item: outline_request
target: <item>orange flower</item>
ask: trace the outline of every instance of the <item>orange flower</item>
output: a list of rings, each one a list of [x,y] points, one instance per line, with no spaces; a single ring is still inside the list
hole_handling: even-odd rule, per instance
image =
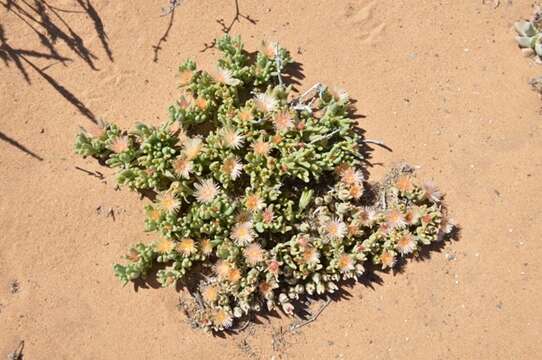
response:
[[[354,261],[350,255],[349,254],[343,253],[339,258],[338,263],[338,267],[340,272],[344,273],[350,271],[354,269]]]
[[[270,144],[267,142],[265,142],[260,140],[255,142],[252,145],[253,150],[256,155],[265,156],[267,156],[270,150]]]
[[[187,70],[181,70],[179,74],[180,84],[182,86],[188,85],[191,82],[192,78],[193,75],[191,70],[185,69]]]
[[[215,302],[218,298],[219,293],[218,288],[219,287],[213,286],[206,286],[202,291],[202,296],[205,302],[209,303],[210,304]]]
[[[251,244],[245,248],[244,253],[245,259],[248,264],[252,266],[253,266],[262,261],[263,261],[264,257],[264,252],[260,245],[256,243]]]
[[[162,254],[166,254],[171,252],[174,248],[175,247],[175,243],[171,240],[166,238],[163,238],[157,242],[155,246],[156,251]]]
[[[248,210],[253,212],[261,209],[261,208],[265,206],[265,205],[262,199],[258,194],[254,193],[246,196],[245,203],[245,205]]]
[[[243,122],[248,122],[252,120],[253,118],[252,112],[248,109],[246,109],[241,111],[240,110],[238,117],[239,115],[239,119]]]
[[[389,251],[385,251],[381,254],[380,258],[382,265],[383,269],[393,267],[395,263],[395,256],[391,253]]]
[[[188,256],[196,252],[197,248],[195,243],[193,239],[185,238],[186,239],[182,239],[177,245],[176,248],[178,252],[186,256]]]
[[[197,107],[201,110],[205,110],[206,109],[208,105],[208,101],[204,98],[200,97],[198,97],[195,102]]]
[[[289,112],[285,111],[280,111],[282,112],[277,113],[274,118],[273,120],[273,124],[277,132],[280,132],[289,130],[293,125],[293,121],[292,116]]]
[[[233,283],[237,283],[241,278],[241,273],[239,269],[234,267],[231,267],[228,273],[226,278],[229,282]]]
[[[416,243],[414,237],[409,233],[404,233],[397,241],[397,249],[400,253],[404,255],[413,252],[416,247]]]
[[[398,177],[395,183],[395,185],[400,192],[404,193],[408,193],[413,191],[414,187],[413,183],[410,177],[406,175],[401,175],[403,176]]]

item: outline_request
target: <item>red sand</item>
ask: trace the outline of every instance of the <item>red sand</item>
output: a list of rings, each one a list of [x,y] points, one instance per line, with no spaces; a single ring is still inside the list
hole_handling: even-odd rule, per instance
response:
[[[541,278],[537,272],[542,265],[540,200],[542,168],[540,99],[527,85],[528,78],[542,74],[542,67],[523,57],[513,41],[512,22],[530,14],[530,1],[501,1],[499,7],[477,1],[240,1],[240,13],[258,21],[255,25],[243,17],[232,25],[231,34],[241,34],[250,50],[262,39],[279,40],[303,66],[305,77],[300,90],[320,81],[345,87],[356,100],[368,138],[384,140],[394,151],[375,149],[372,176],[378,179],[392,163],[402,160],[421,165],[420,176],[433,179],[445,192],[453,216],[463,229],[461,239],[432,254],[430,261],[410,262],[401,274],[379,274],[383,281],[372,289],[359,284],[348,290],[351,296],[327,307],[318,320],[294,333],[279,334],[291,322],[290,318],[268,319],[236,336],[214,337],[192,330],[176,307],[179,294],[173,289],[138,289],[122,285],[113,277],[112,266],[133,242],[151,240],[143,231],[143,200],[127,190],[115,191],[114,174],[91,159],[84,160],[73,153],[74,136],[89,121],[74,104],[79,100],[79,108],[128,128],[138,120],[158,124],[167,117],[167,106],[176,99],[175,69],[185,57],[195,57],[202,67],[210,67],[216,59],[216,50],[199,51],[221,33],[219,17],[228,25],[235,14],[234,1],[185,1],[176,11],[170,31],[153,63],[153,47],[163,35],[170,18],[158,16],[165,1],[92,1],[96,14],[57,12],[83,41],[83,47],[71,49],[59,36],[54,46],[59,55],[73,60],[64,64],[38,55],[50,53],[30,26],[44,35],[54,30],[34,13],[35,22],[18,18],[15,3],[28,10],[22,0],[12,2],[11,11],[0,5],[0,22],[4,31],[3,53],[17,58],[29,77],[28,83],[14,61],[0,64],[0,133],[0,250],[0,357],[15,349],[20,340],[25,340],[24,354],[27,359],[197,359],[201,358],[376,359],[535,359],[542,350]],[[58,8],[81,11],[86,1],[60,0],[47,2]],[[102,20],[114,61],[109,59],[97,31]],[[74,166],[105,173],[106,182],[76,170]],[[70,37],[65,24],[49,10],[50,21]],[[94,55],[94,71],[84,59],[86,49]],[[40,161],[15,146],[15,141],[44,160]],[[21,284],[17,293],[9,291],[13,279]],[[110,207],[115,211],[115,221],[107,213]]]

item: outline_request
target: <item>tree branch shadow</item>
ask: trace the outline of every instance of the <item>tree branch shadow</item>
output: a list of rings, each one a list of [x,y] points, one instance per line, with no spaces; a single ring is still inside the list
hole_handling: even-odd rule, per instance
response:
[[[113,54],[108,42],[108,38],[103,22],[95,9],[89,0],[84,1],[82,0],[77,0],[78,4],[84,9],[90,19],[93,21],[96,32],[97,33],[103,48],[107,55],[110,61],[112,62],[114,61]]]
[[[65,66],[73,60],[69,57],[60,55],[56,48],[57,43],[61,41],[67,45],[69,49],[85,62],[92,70],[98,70],[94,62],[98,59],[85,45],[84,41],[68,23],[60,13],[78,13],[85,14],[92,20],[94,27],[102,46],[110,61],[113,62],[113,53],[109,45],[103,22],[90,0],[75,0],[83,11],[61,9],[53,6],[44,0],[7,0],[0,3],[9,13],[16,17],[32,30],[39,40],[41,45],[46,48],[47,52],[30,49],[15,48],[9,44],[4,26],[0,25],[0,58],[6,67],[15,66],[27,84],[32,84],[28,70],[29,66],[44,79],[61,95],[91,121],[96,122],[96,117],[90,109],[70,91],[44,71],[55,64],[60,63]],[[38,67],[31,59],[55,60],[54,62],[43,67]]]
[[[15,147],[21,151],[40,161],[41,161],[45,160],[40,156],[36,154],[23,145],[21,144],[17,141],[6,135],[2,132],[0,130],[0,140],[4,141],[9,144]]]
[[[34,6],[25,0],[20,0],[26,7],[24,7],[17,2],[13,1],[9,3],[0,2],[8,11],[16,16],[31,28],[39,37],[41,41],[46,47],[55,52],[54,45],[58,40],[62,40],[71,50],[87,63],[93,70],[97,70],[94,62],[97,58],[85,45],[83,40],[59,13],[44,0],[34,0]],[[49,15],[49,11],[66,29],[66,31],[62,30],[52,19]],[[38,29],[39,27],[43,30],[48,38],[46,41],[44,36]]]

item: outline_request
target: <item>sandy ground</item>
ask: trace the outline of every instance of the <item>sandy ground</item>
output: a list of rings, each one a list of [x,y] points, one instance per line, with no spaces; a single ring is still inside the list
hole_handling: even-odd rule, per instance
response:
[[[501,1],[497,8],[477,0],[250,1],[239,0],[240,18],[231,26],[231,34],[241,34],[251,49],[262,39],[279,40],[303,66],[302,90],[317,81],[344,86],[356,100],[368,138],[384,140],[394,151],[375,149],[372,176],[379,178],[390,165],[402,159],[421,166],[421,176],[435,180],[446,193],[450,209],[463,230],[460,240],[432,253],[428,261],[409,262],[401,274],[378,273],[381,281],[349,288],[347,297],[328,306],[317,321],[294,333],[283,333],[291,320],[286,318],[260,319],[262,323],[234,336],[214,337],[192,330],[176,307],[179,294],[173,289],[122,287],[113,275],[112,266],[132,243],[151,239],[143,230],[143,200],[127,190],[115,191],[113,172],[73,153],[74,136],[94,115],[127,127],[139,120],[157,124],[167,117],[167,106],[176,99],[176,68],[185,57],[194,57],[206,68],[215,62],[216,50],[200,51],[222,32],[219,18],[228,26],[235,15],[234,1],[185,1],[174,14],[169,33],[165,34],[171,18],[158,16],[166,0],[126,1],[47,0],[51,7],[37,15],[23,0],[0,0],[1,47],[9,62],[0,62],[0,354],[3,358],[23,339],[25,359],[197,359],[201,358],[326,359],[536,359],[542,351],[542,280],[539,275],[542,259],[540,202],[542,189],[541,99],[526,85],[529,78],[542,73],[542,67],[523,57],[513,41],[512,21],[530,14],[531,1]],[[75,166],[104,173],[104,181],[77,170]],[[161,49],[152,50],[162,36]],[[47,37],[57,39],[47,48]],[[111,207],[116,218],[107,215]]]

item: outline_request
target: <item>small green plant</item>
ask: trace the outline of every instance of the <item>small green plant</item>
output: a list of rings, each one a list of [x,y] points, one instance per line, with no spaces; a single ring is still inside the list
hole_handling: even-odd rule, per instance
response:
[[[532,18],[529,20],[520,20],[514,23],[514,26],[517,33],[516,40],[519,46],[522,50],[525,56],[536,56],[536,61],[540,63],[542,60],[542,34],[540,31],[542,23],[542,13],[539,7],[535,5]]]
[[[125,263],[113,266],[116,276],[124,283],[147,276],[155,264],[165,264],[157,272],[157,279],[165,287],[197,274],[197,304],[191,319],[202,328],[218,331],[232,327],[235,320],[254,312],[279,308],[289,315],[294,312],[296,301],[301,297],[332,293],[338,290],[342,281],[362,275],[368,262],[384,268],[393,268],[399,258],[418,253],[421,247],[444,239],[451,229],[439,190],[430,183],[419,183],[408,166],[394,169],[381,184],[370,185],[363,176],[364,140],[350,112],[350,101],[346,91],[317,84],[300,96],[293,96],[292,89],[283,82],[283,70],[292,61],[288,52],[276,44],[264,43],[253,60],[248,55],[240,39],[226,36],[216,43],[222,54],[216,70],[209,72],[198,69],[190,59],[180,66],[180,95],[176,104],[169,108],[170,120],[158,127],[138,124],[133,131],[125,131],[112,124],[101,123],[78,134],[75,147],[78,154],[98,158],[118,171],[118,182],[134,190],[154,190],[157,198],[146,207],[145,228],[158,234],[155,242],[135,244],[128,252]]]

